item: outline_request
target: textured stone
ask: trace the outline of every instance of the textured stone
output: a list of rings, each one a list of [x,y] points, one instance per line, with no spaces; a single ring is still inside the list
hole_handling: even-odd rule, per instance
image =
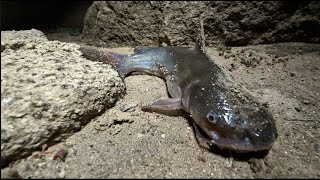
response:
[[[6,166],[9,162],[31,154],[35,149],[40,149],[43,144],[51,145],[62,140],[76,132],[92,118],[100,114],[107,108],[111,107],[122,94],[124,91],[124,85],[117,72],[108,65],[101,66],[101,63],[89,61],[81,57],[81,53],[78,49],[79,45],[54,41],[48,41],[42,32],[33,29],[25,31],[2,31],[1,34],[1,107],[1,166]]]
[[[320,19],[320,2],[314,1],[295,2],[275,1],[243,1],[239,2],[233,1],[154,1],[128,1],[124,2],[116,1],[96,1],[90,7],[85,17],[83,33],[84,41],[92,45],[109,47],[116,46],[145,46],[149,45],[160,46],[193,46],[199,30],[199,15],[204,12],[205,14],[204,25],[206,37],[206,43],[210,46],[222,43],[226,45],[236,46],[294,41],[320,43]]]

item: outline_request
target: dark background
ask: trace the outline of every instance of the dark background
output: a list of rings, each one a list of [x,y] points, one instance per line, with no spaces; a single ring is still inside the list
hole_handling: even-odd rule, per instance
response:
[[[87,9],[91,5],[93,1],[32,1],[1,1],[1,30],[29,30],[33,28],[41,30],[58,28],[58,27],[83,29],[83,20],[85,16]]]

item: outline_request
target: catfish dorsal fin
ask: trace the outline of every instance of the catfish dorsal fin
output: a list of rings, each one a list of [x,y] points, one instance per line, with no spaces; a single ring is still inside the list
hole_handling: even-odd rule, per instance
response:
[[[194,50],[199,52],[203,52],[204,48],[204,44],[202,42],[201,38],[197,38],[195,45]]]
[[[199,20],[200,22],[200,32],[197,38],[196,43],[194,49],[194,50],[199,52],[206,53],[205,50],[205,41],[204,30],[203,19],[204,13],[200,14]]]

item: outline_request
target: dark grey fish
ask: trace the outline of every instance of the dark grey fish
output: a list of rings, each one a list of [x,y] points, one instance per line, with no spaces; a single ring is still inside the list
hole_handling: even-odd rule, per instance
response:
[[[126,55],[114,53],[106,53],[96,50],[91,47],[81,47],[80,50],[86,58],[93,60],[100,61],[110,64],[118,71],[120,76],[124,78],[132,72],[142,72],[160,77],[165,79],[168,91],[171,97],[170,99],[159,100],[152,104],[142,108],[146,111],[163,112],[168,112],[182,110],[190,114],[194,122],[197,139],[203,142],[216,145],[221,148],[231,149],[240,152],[266,150],[270,149],[277,137],[277,131],[273,116],[258,101],[234,82],[231,76],[224,69],[209,58],[205,52],[202,37],[192,49],[180,47],[143,47],[135,48],[133,55]],[[206,133],[201,136],[200,130]]]

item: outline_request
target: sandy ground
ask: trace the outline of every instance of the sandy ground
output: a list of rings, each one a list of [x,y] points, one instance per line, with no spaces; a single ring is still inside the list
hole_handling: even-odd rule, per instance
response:
[[[47,151],[56,151],[64,147],[68,152],[65,161],[59,160],[52,160],[52,155],[32,156],[14,163],[9,167],[11,173],[16,171],[22,178],[182,178],[308,178],[320,178],[320,115],[319,108],[320,96],[319,92],[320,86],[320,45],[316,45],[300,43],[284,43],[279,44],[241,47],[230,49],[228,53],[222,54],[214,48],[207,48],[208,53],[212,59],[226,67],[238,82],[244,85],[256,95],[273,114],[275,118],[279,136],[273,147],[268,154],[262,156],[254,154],[244,155],[233,155],[228,152],[216,150],[211,152],[200,147],[196,141],[192,127],[184,117],[179,116],[175,117],[141,111],[140,106],[149,104],[159,99],[168,98],[165,83],[161,78],[145,75],[128,76],[125,80],[127,90],[125,96],[112,108],[108,110],[102,115],[94,119],[81,130],[63,142],[51,147]],[[257,57],[250,62],[240,59],[252,50],[251,56]],[[120,52],[131,52],[131,48],[122,48],[114,50]]]

